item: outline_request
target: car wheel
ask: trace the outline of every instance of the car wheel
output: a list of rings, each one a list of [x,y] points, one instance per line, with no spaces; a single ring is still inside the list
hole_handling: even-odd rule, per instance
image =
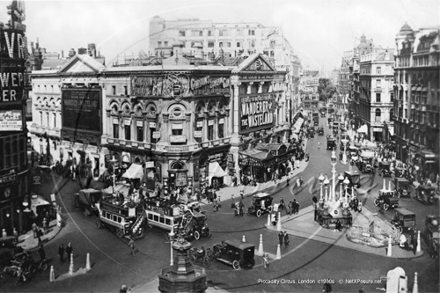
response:
[[[257,217],[261,217],[262,213],[262,211],[261,210],[257,210],[256,215]]]
[[[116,231],[116,235],[118,238],[122,238],[124,235],[123,230],[121,229],[117,229]]]
[[[398,228],[400,233],[403,233],[403,227],[401,226]]]
[[[194,237],[197,241],[198,240],[200,239],[200,235],[199,231],[195,231],[194,233]]]
[[[389,208],[389,204],[385,203],[383,204],[383,208],[386,212]]]
[[[376,199],[374,199],[374,202],[375,206],[379,206],[379,201],[376,197]]]
[[[235,270],[239,270],[240,269],[240,265],[239,262],[240,261],[234,260],[232,264],[232,266],[234,269]]]

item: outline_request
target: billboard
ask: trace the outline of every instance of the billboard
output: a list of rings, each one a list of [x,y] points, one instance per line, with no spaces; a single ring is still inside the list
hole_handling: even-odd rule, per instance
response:
[[[265,129],[273,127],[275,122],[274,117],[275,106],[274,97],[271,95],[260,94],[258,95],[253,95],[245,96],[240,98],[240,132],[245,133],[262,129]]]
[[[0,131],[22,131],[23,129],[22,120],[23,122],[22,115],[22,111],[20,110],[0,110]]]
[[[61,107],[62,105],[62,135],[66,136],[74,141],[82,140],[83,141],[93,142],[97,139],[99,142],[102,129],[101,114],[101,99],[102,93],[100,88],[64,88],[62,91]]]

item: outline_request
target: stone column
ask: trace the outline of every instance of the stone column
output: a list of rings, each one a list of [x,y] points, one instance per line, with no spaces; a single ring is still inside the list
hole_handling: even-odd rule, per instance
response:
[[[206,110],[204,114],[203,127],[203,140],[201,140],[205,142],[208,141],[208,113]]]
[[[233,104],[233,109],[232,122],[231,126],[233,129],[232,133],[237,134],[238,136],[239,130],[240,121],[239,100],[239,88],[241,84],[240,82],[237,82],[233,84],[234,89],[233,90],[233,98],[232,96]]]
[[[249,82],[247,86],[247,94],[251,94],[251,88],[253,84],[253,82]]]
[[[194,121],[192,121],[192,117],[191,113],[192,112],[184,114],[186,115],[186,129],[188,129],[188,133],[186,133],[186,136],[189,137],[187,144],[193,144],[194,140]],[[185,125],[184,128],[185,130]]]
[[[260,82],[259,85],[258,89],[258,93],[262,93],[264,82]]]

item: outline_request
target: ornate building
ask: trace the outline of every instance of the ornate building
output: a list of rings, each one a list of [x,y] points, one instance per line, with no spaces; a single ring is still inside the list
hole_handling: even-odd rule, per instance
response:
[[[396,36],[395,71],[395,78],[394,91],[395,95],[394,106],[394,114],[397,157],[412,166],[417,166],[418,170],[423,170],[427,175],[438,174],[439,168],[439,137],[440,89],[439,84],[440,54],[439,45],[440,41],[439,32],[439,27],[425,28],[414,30],[406,23]]]
[[[360,85],[361,83],[359,110],[358,114],[363,124],[367,124],[368,130],[367,137],[372,141],[384,141],[384,132],[383,128],[387,127],[392,133],[393,129],[392,117],[393,113],[393,92],[392,87],[394,78],[393,63],[393,51],[386,51],[360,55]]]

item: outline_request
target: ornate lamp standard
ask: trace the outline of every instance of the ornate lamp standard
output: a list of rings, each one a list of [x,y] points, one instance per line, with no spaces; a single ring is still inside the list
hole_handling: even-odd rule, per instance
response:
[[[324,201],[327,202],[328,200],[328,186],[330,182],[326,174],[324,181],[323,181],[325,189],[325,196]]]
[[[347,147],[348,141],[345,139],[340,141],[343,143],[344,149],[343,155],[342,158],[342,162],[343,164],[347,164]]]
[[[321,172],[320,175],[318,178],[318,179],[320,183],[320,202],[324,201],[323,200],[323,185],[325,178]]]
[[[348,185],[350,182],[348,179],[348,177],[345,177],[344,181],[343,182],[345,189],[345,201],[348,202],[348,195],[347,191]]]
[[[344,179],[344,177],[342,173],[341,173],[338,178],[339,183],[340,187],[340,191],[338,199],[339,201],[342,197],[342,183]]]
[[[336,171],[335,167],[337,163],[337,158],[335,152],[335,150],[332,151],[331,159],[332,171],[333,177],[332,188],[332,192],[331,196],[332,200],[335,200],[335,177]]]
[[[173,244],[175,235],[174,230],[174,229],[173,227],[169,234],[170,242],[170,249],[171,247],[170,253],[171,251],[170,258],[170,266],[173,266],[174,265],[173,250]]]
[[[110,162],[112,166],[112,172],[113,174],[111,175],[112,179],[112,192],[114,196],[115,194],[116,177],[115,163],[116,165],[117,159],[116,161],[115,156],[112,156],[112,160],[111,158]]]

